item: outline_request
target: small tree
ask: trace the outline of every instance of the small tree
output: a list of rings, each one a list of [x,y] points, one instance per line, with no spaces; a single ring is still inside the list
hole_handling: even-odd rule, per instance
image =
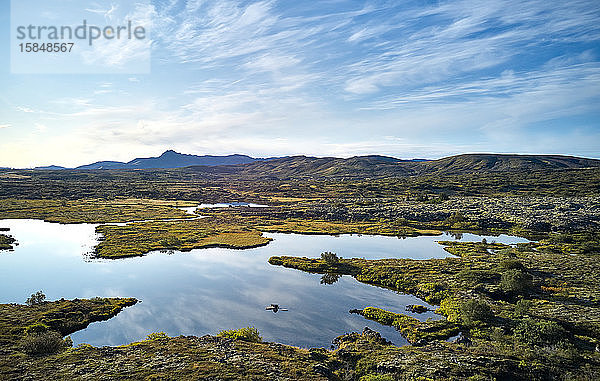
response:
[[[338,263],[340,258],[334,253],[332,252],[325,252],[321,253],[321,259],[325,261],[328,265],[334,265]]]
[[[500,286],[502,290],[508,293],[517,294],[522,294],[528,292],[533,286],[533,277],[529,274],[517,269],[510,269],[503,273],[501,278],[501,282]]]
[[[29,306],[37,305],[42,303],[45,301],[46,297],[44,293],[41,290],[33,294],[26,300],[26,304]]]
[[[493,317],[493,313],[490,306],[486,303],[482,301],[473,299],[462,304],[460,311],[460,316],[462,321],[467,325],[472,325],[478,322],[484,322],[489,320]]]

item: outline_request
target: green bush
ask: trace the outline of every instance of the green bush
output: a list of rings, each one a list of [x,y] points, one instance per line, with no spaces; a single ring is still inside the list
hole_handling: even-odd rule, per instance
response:
[[[522,294],[526,293],[533,288],[533,277],[529,274],[517,269],[511,269],[506,271],[502,274],[500,288],[507,293]]]
[[[164,332],[153,332],[155,333],[150,333],[146,338],[147,341],[151,341],[160,339],[164,339],[168,338],[168,335]]]
[[[334,265],[338,263],[340,258],[334,253],[332,252],[325,252],[321,253],[321,259],[325,261],[328,265]]]
[[[467,220],[465,216],[460,211],[456,211],[458,212],[455,212],[445,220],[446,223],[453,224],[466,221]]]
[[[529,300],[523,299],[519,299],[516,304],[515,309],[514,311],[517,316],[523,316],[528,315],[529,311],[530,311],[532,306],[532,302]]]
[[[525,269],[524,265],[518,260],[514,259],[506,259],[508,260],[503,260],[499,265],[500,269],[505,270],[513,270],[511,269],[524,271]]]
[[[259,333],[257,329],[253,327],[245,327],[245,328],[230,330],[225,330],[218,333],[217,336],[220,337],[231,338],[237,340],[241,340],[251,342],[255,342],[257,343],[262,341],[262,339],[259,335]]]
[[[493,271],[489,270],[464,269],[457,274],[459,279],[460,279],[472,286],[483,283],[491,283],[496,279],[498,279],[499,274]]]
[[[42,333],[36,333],[25,336],[21,341],[21,345],[24,352],[30,355],[43,355],[56,353],[72,345],[72,341],[69,336],[65,341],[59,333],[52,331],[47,331]]]
[[[485,302],[478,300],[473,299],[465,302],[461,305],[460,312],[460,317],[463,323],[467,325],[472,325],[478,322],[485,322],[490,320],[494,316],[491,307]]]
[[[537,321],[532,319],[523,319],[514,330],[514,336],[516,341],[532,346],[546,346],[555,344],[566,338],[567,333],[564,328],[555,322],[546,320]]]

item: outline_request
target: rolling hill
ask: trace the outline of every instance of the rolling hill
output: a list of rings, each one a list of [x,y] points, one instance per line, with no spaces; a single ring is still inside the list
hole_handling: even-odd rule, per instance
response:
[[[570,169],[579,169],[600,167],[600,160],[554,155],[512,155],[490,154],[464,154],[430,161],[416,160],[404,160],[382,156],[358,156],[345,159],[330,157],[321,158],[302,156],[294,156],[255,162],[242,165],[228,166],[202,167],[194,166],[184,170],[216,175],[238,175],[248,178],[262,178],[283,179],[304,177],[305,178],[358,178],[397,177],[431,175],[453,175],[460,174],[540,171]]]

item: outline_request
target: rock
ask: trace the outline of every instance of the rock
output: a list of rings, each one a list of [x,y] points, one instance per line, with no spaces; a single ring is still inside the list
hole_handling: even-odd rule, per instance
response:
[[[405,309],[407,311],[415,313],[423,313],[429,311],[430,311],[430,309],[424,306],[420,305],[407,305]]]
[[[370,341],[373,341],[379,344],[385,345],[389,345],[393,343],[384,338],[377,332],[373,330],[368,327],[365,327],[362,334],[364,336]]]

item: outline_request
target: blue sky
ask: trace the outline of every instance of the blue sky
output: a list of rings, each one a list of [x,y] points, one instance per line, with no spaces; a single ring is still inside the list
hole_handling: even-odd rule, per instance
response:
[[[435,158],[467,152],[545,153],[600,157],[600,6],[596,0],[560,2],[536,1],[301,1],[153,0],[148,12],[152,15],[152,53],[150,74],[10,74],[10,1],[0,0],[0,81],[0,166],[23,167],[47,164],[72,166],[100,160],[127,160],[143,156],[155,156],[168,149],[197,154],[243,153],[259,157],[298,154],[344,157],[367,154],[380,154],[406,158]],[[98,0],[98,4],[110,10],[110,2]],[[114,58],[115,51],[100,53]]]

